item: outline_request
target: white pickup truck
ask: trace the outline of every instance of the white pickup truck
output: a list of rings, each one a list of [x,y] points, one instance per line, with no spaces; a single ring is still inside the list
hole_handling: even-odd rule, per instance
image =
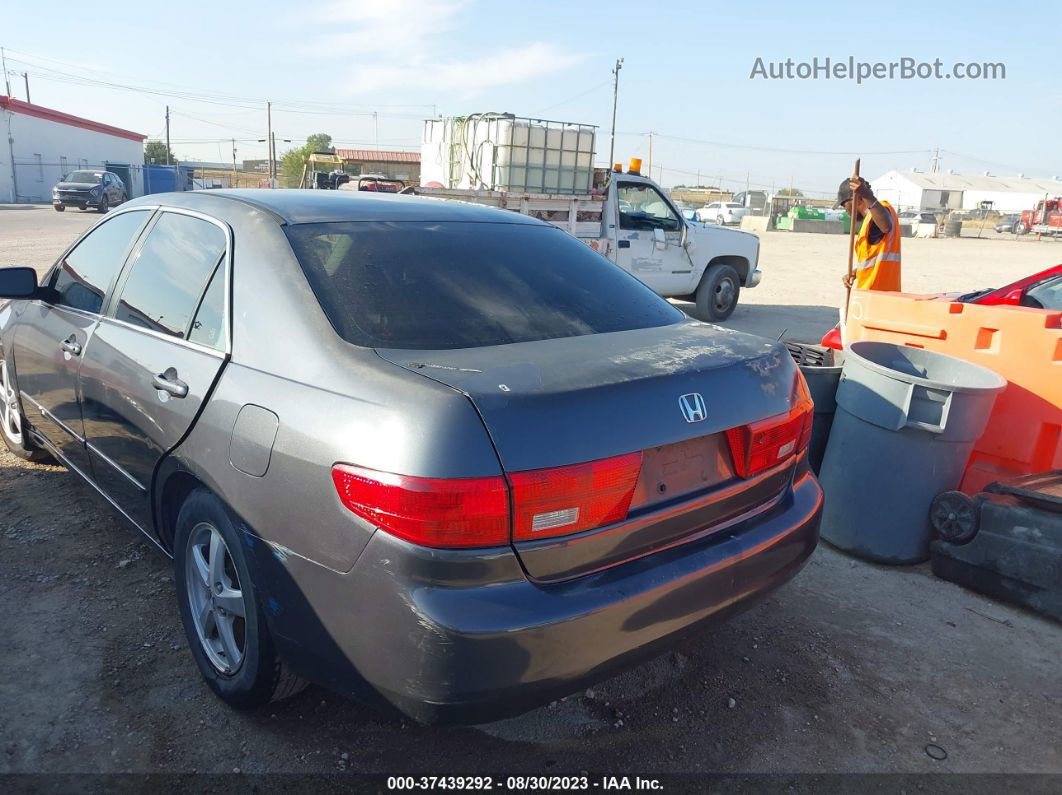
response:
[[[664,297],[695,301],[697,318],[713,322],[726,320],[737,305],[740,289],[756,287],[762,276],[758,268],[759,240],[755,235],[737,230],[686,220],[667,195],[650,179],[636,173],[600,170],[595,176],[595,191],[585,195],[558,195],[432,187],[415,187],[416,194],[465,201],[508,209],[545,220],[578,237]]]

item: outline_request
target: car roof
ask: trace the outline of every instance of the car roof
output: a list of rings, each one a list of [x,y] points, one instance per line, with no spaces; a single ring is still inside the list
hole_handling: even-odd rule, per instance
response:
[[[285,224],[350,221],[435,221],[534,224],[545,223],[514,212],[453,200],[384,193],[301,189],[215,189],[182,193],[182,206],[189,206],[188,200],[197,195],[231,199],[265,210]],[[164,203],[164,195],[143,197]]]

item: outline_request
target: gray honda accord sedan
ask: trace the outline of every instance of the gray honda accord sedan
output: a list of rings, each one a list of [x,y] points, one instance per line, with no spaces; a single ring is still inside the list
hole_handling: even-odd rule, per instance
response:
[[[512,714],[578,689],[748,606],[795,574],[816,546],[823,495],[806,462],[813,408],[803,379],[783,345],[693,321],[583,243],[546,223],[502,210],[432,199],[319,191],[217,190],[143,197],[107,215],[69,248],[39,284],[32,268],[0,269],[0,342],[1,432],[10,451],[25,458],[53,457],[78,474],[173,561],[181,616],[197,666],[213,692],[235,707],[253,707],[294,692],[307,680],[397,709],[421,721],[477,721]]]

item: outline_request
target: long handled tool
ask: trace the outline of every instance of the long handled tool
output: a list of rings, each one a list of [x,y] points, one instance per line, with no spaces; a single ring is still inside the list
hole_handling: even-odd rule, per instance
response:
[[[856,196],[853,191],[852,195],[850,217],[850,228],[847,271],[849,279],[846,289],[846,297],[844,314],[842,322],[842,338],[844,335],[844,323],[847,319],[852,287],[851,282],[854,272],[854,260],[856,233]],[[856,159],[854,167],[853,179],[858,179],[860,176],[860,159]]]

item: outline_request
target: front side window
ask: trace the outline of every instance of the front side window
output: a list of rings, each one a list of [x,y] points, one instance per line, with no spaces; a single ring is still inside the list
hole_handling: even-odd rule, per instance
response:
[[[627,230],[657,229],[676,230],[680,228],[680,220],[660,193],[651,186],[643,184],[622,184],[618,185],[618,194],[620,221],[620,228]]]
[[[629,274],[563,231],[536,223],[380,222],[299,223],[285,228],[290,244],[321,306],[339,335],[349,342],[366,347],[417,349],[469,348],[662,326],[680,322],[684,315]]]
[[[116,319],[144,328],[179,338],[184,338],[208,282],[226,250],[226,235],[220,227],[204,219],[166,211],[150,230],[139,253],[132,264],[114,313]]]
[[[108,219],[94,229],[57,265],[49,284],[57,293],[56,304],[95,313],[100,311],[105,296],[114,278],[122,266],[128,250],[150,214],[148,210],[121,213]]]

